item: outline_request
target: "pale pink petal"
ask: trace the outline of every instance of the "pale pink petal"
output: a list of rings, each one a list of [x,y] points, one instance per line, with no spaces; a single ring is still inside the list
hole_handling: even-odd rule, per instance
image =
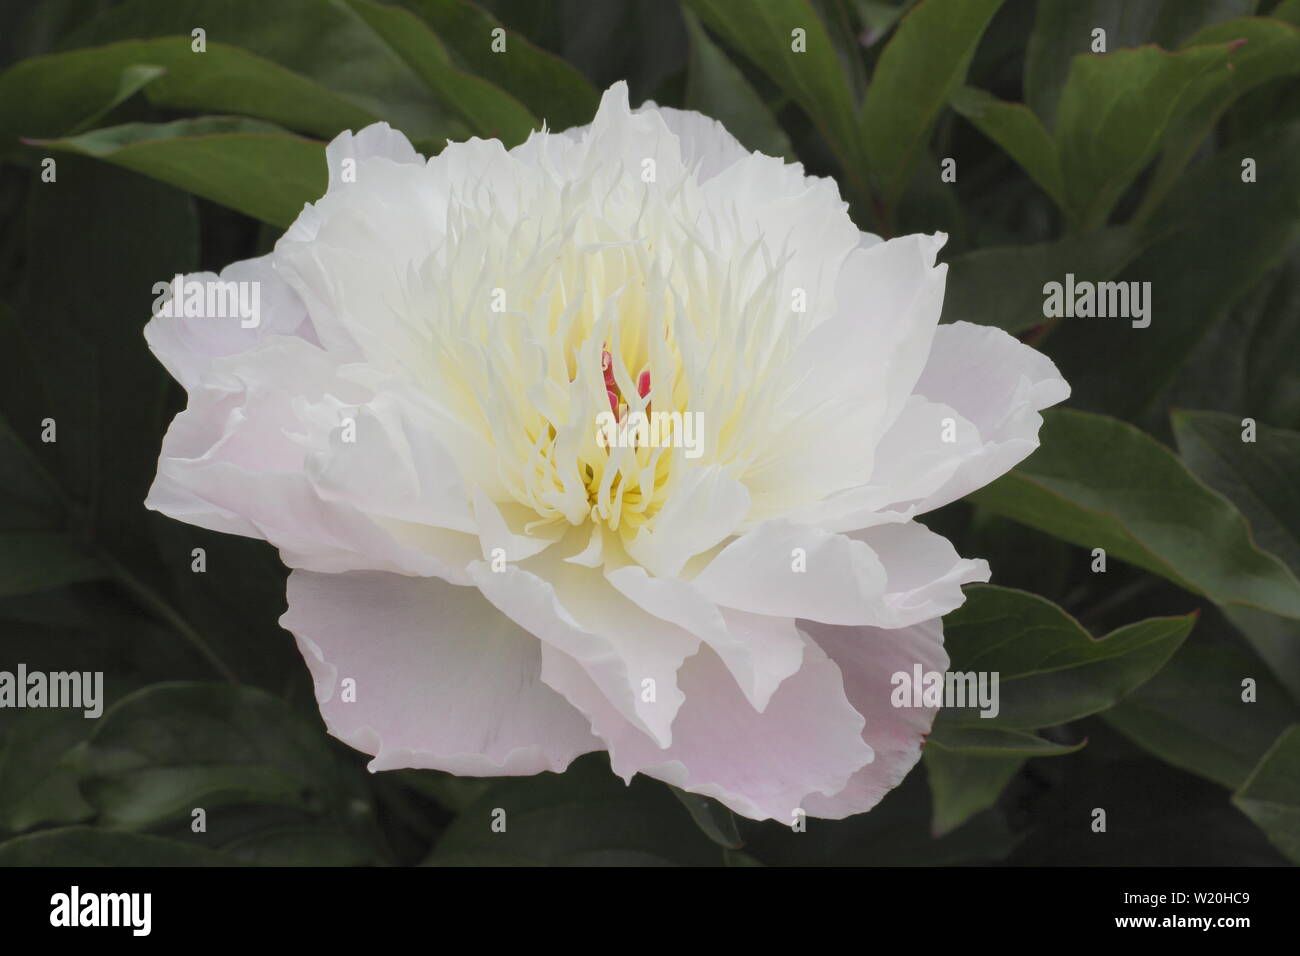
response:
[[[373,756],[369,769],[427,768],[467,775],[512,775],[563,770],[574,757],[600,747],[583,716],[540,680],[540,642],[505,618],[472,587],[459,587],[433,579],[374,572],[323,575],[294,570],[288,581],[288,609],[280,623],[293,633],[314,677],[318,703],[330,734]]]
[[[608,746],[613,770],[628,780],[638,771],[691,792],[716,798],[734,811],[754,819],[775,819],[790,824],[810,794],[837,794],[874,755],[861,736],[863,721],[846,698],[839,669],[812,641],[806,643],[801,670],[781,683],[762,714],[752,707],[721,660],[707,647],[684,664],[678,679],[687,699],[676,718],[672,745],[663,748],[623,718],[596,692],[569,694]],[[590,682],[582,665],[551,649],[554,669],[573,688]]]
[[[918,664],[923,672],[945,673],[950,662],[943,646],[941,621],[937,619],[912,626],[888,630],[869,627],[849,628],[808,622],[804,626],[808,634],[839,667],[843,675],[845,692],[856,711],[866,718],[861,737],[875,753],[875,761],[855,773],[846,787],[834,794],[812,794],[805,800],[804,808],[810,816],[837,819],[872,809],[889,790],[898,785],[919,760],[925,737],[929,732],[939,708],[893,706],[893,674],[904,673],[911,678]]]
[[[1047,356],[1025,345],[999,329],[960,322],[940,327],[921,378],[916,384],[916,394],[953,408],[978,431],[982,452],[964,461],[953,477],[919,504],[921,512],[931,510],[983,487],[1030,455],[1039,446],[1038,433],[1043,421],[1039,412],[1070,397],[1070,388]],[[914,497],[900,488],[900,501]]]
[[[296,294],[274,271],[271,255],[234,263],[224,268],[219,276],[212,273],[193,273],[182,276],[182,282],[213,283],[238,283],[234,290],[253,314],[247,318],[238,314],[183,316],[166,316],[156,313],[145,328],[144,335],[150,349],[173,377],[188,391],[194,390],[215,359],[245,353],[270,336],[296,336],[316,344],[316,336],[304,306]],[[224,312],[237,314],[230,299]],[[185,293],[182,284],[182,298],[174,306],[184,307]],[[172,299],[171,288],[159,298]]]

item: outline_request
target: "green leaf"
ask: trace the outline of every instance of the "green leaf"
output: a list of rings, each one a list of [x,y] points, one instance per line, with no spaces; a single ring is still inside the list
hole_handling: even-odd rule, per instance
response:
[[[174,110],[239,114],[262,119],[318,136],[331,137],[344,129],[359,129],[378,120],[374,114],[324,86],[244,50],[214,42],[201,54],[193,52],[189,36],[125,42],[43,56],[22,61],[0,75],[0,140],[58,137],[89,126],[140,87],[154,105]],[[106,104],[89,117],[83,115],[87,100]]]
[[[94,816],[94,808],[83,799],[78,786],[83,776],[79,748],[99,724],[97,717],[143,683],[165,676],[206,676],[209,672],[170,632],[140,614],[117,590],[98,586],[76,585],[0,599],[0,630],[4,650],[2,668],[12,671],[23,663],[29,672],[103,674],[88,687],[83,682],[81,706],[41,708],[0,708],[0,833],[22,831],[37,826],[76,823]]]
[[[1206,76],[1227,82],[1230,47],[1224,44],[1169,53],[1154,47],[1118,51],[1102,56],[1087,55],[1075,57],[1061,97],[1056,135],[1068,207],[1075,221],[1088,231],[1104,225],[1123,193],[1159,151],[1169,126],[1189,114]]]
[[[1156,406],[1162,391],[1174,381],[1186,357],[1275,266],[1296,251],[1300,238],[1300,121],[1268,128],[1201,163],[1182,179],[1143,228],[1159,237],[1117,277],[1124,282],[1150,282],[1150,326],[1136,329],[1122,319],[1063,319],[1044,344],[1073,388],[1075,405],[1131,419]],[[1241,157],[1252,156],[1258,161],[1258,182],[1241,182]],[[1278,368],[1290,370],[1285,360]],[[1216,368],[1216,380],[1225,373]]]
[[[1151,409],[1152,428],[1157,408],[1162,416],[1171,407],[1194,408],[1233,413],[1292,428],[1300,428],[1300,365],[1292,360],[1300,351],[1300,324],[1291,319],[1300,312],[1300,242],[1294,242],[1283,260],[1264,276],[1208,330],[1179,368],[1175,379]]]
[[[951,106],[1016,161],[1062,210],[1066,209],[1065,187],[1055,141],[1036,116],[1025,105],[1001,101],[984,91],[971,87],[964,87],[952,97]]]
[[[1065,755],[1079,751],[1086,743],[1085,739],[1074,745],[1058,744],[1026,731],[997,726],[995,718],[962,723],[945,720],[943,711],[926,740],[923,754],[933,798],[932,835],[941,837],[953,831],[972,817],[994,805],[1002,791],[1029,758]]]
[[[1296,484],[1300,469],[1300,432],[1255,423],[1254,441],[1243,441],[1244,425],[1241,417],[1224,413],[1177,410],[1171,416],[1179,453],[1196,477],[1237,505],[1250,524],[1256,545],[1282,559],[1295,573],[1300,574],[1300,485]]]
[[[698,827],[708,838],[722,847],[734,850],[742,846],[744,842],[738,831],[735,816],[729,809],[710,798],[698,794],[686,792],[674,787],[668,788],[687,810]]]
[[[719,865],[722,851],[702,834],[665,787],[638,775],[629,786],[611,773],[604,756],[594,755],[576,760],[563,775],[547,773],[528,778],[507,778],[459,814],[440,839],[427,863],[436,866],[568,865],[617,866]]]
[[[71,583],[108,577],[109,571],[90,549],[84,539],[74,535],[56,532],[0,532],[0,597],[59,587]]]
[[[1057,107],[1074,57],[1079,54],[1092,55],[1093,29],[1100,28],[1106,31],[1106,51],[1114,51],[1152,41],[1173,50],[1202,25],[1254,13],[1258,0],[1144,0],[1140,4],[1127,0],[1038,0],[1035,24],[1026,52],[1024,85],[1027,103],[1049,128],[1055,127]]]
[[[127,124],[42,143],[43,148],[91,156],[152,177],[277,226],[287,227],[296,219],[305,204],[319,199],[327,187],[324,144],[291,135],[269,124],[235,117],[207,117],[162,124]]]
[[[64,520],[64,506],[46,470],[8,422],[0,416],[0,486],[6,489],[5,495],[0,498],[0,528],[17,531],[40,531],[60,527]],[[21,337],[11,334],[14,330],[10,327],[4,329],[11,345],[11,354],[23,343]],[[32,416],[30,426],[39,427],[39,420]],[[6,310],[0,309],[0,322],[4,321]]]
[[[1003,0],[924,0],[904,16],[883,50],[863,102],[860,117],[860,131],[870,170],[879,183],[885,204],[892,207],[902,195],[913,165],[945,104],[962,85],[978,42]]]
[[[864,46],[872,46],[891,30],[907,9],[907,3],[891,3],[886,0],[853,0],[853,4],[866,30],[866,34],[861,40]]]
[[[1106,417],[1070,410],[1046,411],[1040,437],[1042,447],[1023,464],[972,496],[972,500],[992,511],[1089,549],[1104,548],[1109,558],[1130,562],[1223,605],[1245,605],[1300,619],[1300,583],[1280,560],[1256,548],[1244,517],[1229,502],[1199,482],[1169,450],[1131,425]]]
[[[950,722],[940,718],[927,739],[926,746],[949,754],[973,757],[1015,757],[1058,756],[1076,752],[1084,746],[1084,741],[1074,745],[1058,744],[1026,731],[997,726],[995,718],[980,721]]]
[[[831,148],[859,197],[867,195],[853,96],[826,29],[809,0],[684,0],[684,6],[696,13],[707,26],[767,74],[802,109]],[[796,53],[792,48],[792,30],[803,29],[807,50]]]
[[[1003,791],[1025,762],[1026,756],[974,756],[937,747],[929,741],[923,755],[933,798],[931,832],[934,837],[944,837],[979,813],[993,806]]]
[[[1162,200],[1229,106],[1247,92],[1274,78],[1300,73],[1300,29],[1281,21],[1262,18],[1249,18],[1211,25],[1197,32],[1188,42],[1188,46],[1230,44],[1229,69],[1202,78],[1192,93],[1193,102],[1184,115],[1172,124],[1166,135],[1165,147],[1144,198],[1139,217]]]
[[[75,766],[66,759],[68,752],[88,736],[95,722],[84,716],[84,710],[68,709],[26,710],[10,718],[0,730],[0,833],[18,833],[39,825],[58,825],[82,822],[94,816],[94,808],[83,799],[78,788],[79,774]],[[5,669],[13,668],[15,662],[6,659]]]
[[[41,831],[0,843],[0,866],[123,867],[147,866],[156,867],[220,866],[238,865],[237,861],[197,845],[148,835],[119,832],[84,826],[73,826]]]
[[[1280,735],[1274,745],[1262,759],[1251,775],[1233,797],[1233,802],[1263,830],[1273,844],[1293,862],[1300,863],[1300,725],[1293,725]]]
[[[840,820],[808,819],[806,832],[795,832],[787,822],[742,823],[742,831],[747,839],[745,851],[770,866],[898,866],[953,865],[1001,859],[1016,841],[997,810],[980,813],[952,832],[936,838],[933,832],[932,794],[923,774],[911,773],[872,810]]]
[[[407,10],[365,0],[347,0],[348,5],[405,62],[419,75],[447,108],[454,111],[478,136],[501,139],[508,148],[523,142],[531,130],[540,125],[524,105],[496,85],[456,67],[437,35],[415,14]]]
[[[738,69],[712,42],[694,14],[684,7],[683,13],[690,45],[684,106],[718,120],[748,149],[793,161],[797,158],[791,143],[771,112]]]
[[[5,362],[22,355],[29,366],[21,370],[8,366],[18,380],[41,385],[27,390],[39,398],[14,403],[15,429],[20,427],[33,460],[60,484],[63,515],[58,526],[82,534],[123,560],[135,560],[147,536],[142,527],[143,500],[156,471],[158,440],[169,418],[170,379],[141,343],[141,330],[148,317],[154,282],[197,269],[198,225],[192,198],[140,176],[74,156],[59,157],[56,182],[33,190],[28,204],[25,256],[42,267],[28,272],[21,302],[6,337],[19,346],[6,351]],[[44,419],[54,420],[56,441],[42,441]]]
[[[283,867],[302,866],[321,867],[364,866],[373,864],[375,858],[374,849],[356,836],[335,828],[312,826],[287,826],[274,829],[260,831],[230,842],[222,850],[223,855],[251,864]]]
[[[33,189],[29,201],[25,256],[43,267],[29,271],[19,312],[43,321],[7,323],[10,349],[3,351],[5,365],[21,357],[18,381],[44,383],[8,400],[21,426],[23,460],[49,484],[45,494],[53,503],[10,527],[64,529],[85,537],[113,576],[174,629],[174,635],[190,643],[220,675],[231,676],[223,661],[158,591],[144,581],[157,569],[157,553],[146,526],[142,503],[155,474],[158,441],[170,416],[171,383],[157,362],[141,344],[140,330],[148,316],[152,285],[162,277],[195,270],[197,258],[197,222],[192,198],[148,179],[73,155],[59,159],[57,187]],[[57,442],[40,440],[46,418],[57,424]]]
[[[600,94],[580,72],[563,59],[533,44],[523,34],[502,26],[489,12],[465,0],[405,0],[405,4],[425,21],[469,71],[496,85],[517,99],[555,131],[590,122],[599,104]],[[497,29],[505,30],[505,53],[493,52],[493,31]]]
[[[1275,675],[1287,689],[1295,701],[1300,702],[1300,621],[1281,617],[1246,607],[1223,608],[1226,616],[1235,628],[1264,660]]]
[[[1258,659],[1236,644],[1202,635],[1197,633],[1156,676],[1103,715],[1108,722],[1139,745],[1166,762],[1233,789],[1241,784],[1284,728],[1300,719],[1300,710],[1280,685],[1271,679]],[[1256,681],[1256,700],[1244,702],[1242,682],[1246,677]]]
[[[264,0],[130,0],[87,22],[66,41],[70,47],[99,46],[110,42],[189,35],[200,24],[206,31],[209,51],[214,43],[239,47],[330,90],[361,109],[401,129],[423,150],[435,152],[448,140],[466,139],[467,127],[444,107],[417,75],[346,5],[336,0],[277,0],[272,17]]]
[[[459,813],[485,794],[492,784],[491,778],[463,777],[448,773],[430,770],[402,770],[393,772],[389,776],[419,792],[453,813]]]
[[[998,713],[992,718],[980,718],[975,710],[943,710],[936,724],[939,742],[959,731],[983,734],[1058,725],[1108,709],[1158,671],[1190,632],[1196,615],[1149,619],[1124,626],[1101,638],[1093,638],[1079,623],[1050,601],[1026,592],[981,584],[966,589],[967,602],[944,618],[945,645],[951,660],[949,672],[998,674]],[[975,737],[965,741],[957,736],[948,749],[959,749],[961,744],[978,752],[1006,750],[1026,755],[1031,747],[1049,751],[1054,747],[1048,742],[1015,737],[997,746],[989,746],[997,739]]]
[[[982,248],[951,259],[942,319],[946,322],[961,320],[998,327],[1010,332],[1019,332],[1045,322],[1043,285],[1051,281],[1060,281],[1068,271],[1090,281],[1106,281],[1121,271],[1141,250],[1144,238],[1131,227],[1111,227],[1085,235],[1074,235],[1035,245]]]
[[[56,131],[71,133],[82,132],[98,124],[107,114],[166,74],[166,69],[157,66],[136,64],[124,67],[119,74],[117,86],[101,106],[70,129]],[[0,92],[0,103],[4,102],[4,96]],[[0,75],[0,83],[5,78]],[[5,135],[4,140],[11,139]]]
[[[1300,0],[1281,0],[1275,8],[1271,11],[1270,16],[1292,24],[1300,26]]]
[[[101,718],[82,755],[82,793],[109,826],[137,828],[188,822],[194,807],[207,811],[207,833],[219,843],[234,835],[227,823],[235,808],[255,806],[291,811],[296,824],[327,823],[342,827],[367,816],[368,799],[353,771],[336,760],[321,732],[303,722],[282,701],[254,688],[221,684],[171,683],[152,685],[118,702]]]
[[[1175,411],[1171,417],[1181,457],[1199,478],[1234,503],[1248,520],[1257,546],[1282,559],[1294,573],[1300,573],[1300,497],[1297,493],[1295,477],[1300,471],[1300,432],[1257,424],[1254,442],[1242,442],[1243,425],[1240,416],[1216,412]],[[1227,609],[1229,619],[1260,654],[1296,700],[1300,700],[1300,623],[1242,607]]]

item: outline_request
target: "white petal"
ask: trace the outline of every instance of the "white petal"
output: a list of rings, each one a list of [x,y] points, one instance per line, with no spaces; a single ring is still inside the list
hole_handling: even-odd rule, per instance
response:
[[[700,639],[672,623],[649,614],[616,591],[598,570],[563,561],[549,551],[499,572],[483,561],[470,566],[471,577],[489,600],[514,621],[571,660],[578,661],[588,674],[587,685],[622,716],[665,745],[672,740],[672,723],[684,697],[677,687],[676,673],[682,662],[699,648]],[[544,647],[542,678],[581,709],[583,705],[574,695],[584,690],[557,676],[550,666],[555,656]]]
[[[340,409],[318,425],[328,433],[328,449],[311,453],[307,460],[307,473],[322,500],[344,503],[374,516],[473,534],[478,530],[456,463],[436,436],[436,428],[419,407],[402,401],[398,392],[381,392],[366,403]],[[352,419],[353,431],[348,440],[337,426],[340,416]],[[303,407],[300,413],[305,417],[324,408]]]
[[[1018,464],[1039,446],[1038,433],[1042,423],[1040,411],[1068,398],[1071,390],[1049,358],[998,329],[961,322],[941,326],[915,392],[932,401],[950,406],[976,428],[982,445],[980,452],[964,460],[952,478],[920,503],[920,511],[931,510],[980,488]],[[914,497],[903,491],[902,498]]]
[[[719,607],[688,582],[679,579],[650,577],[640,566],[629,565],[606,572],[606,577],[614,587],[644,610],[679,626],[707,643],[726,665],[751,705],[758,711],[764,710],[780,683],[800,668],[804,643],[795,626],[794,619],[765,616]]]
[[[472,587],[459,587],[432,579],[371,572],[325,575],[294,570],[288,581],[288,610],[280,622],[293,633],[314,677],[318,702],[329,733],[374,757],[369,769],[428,768],[466,775],[511,775],[563,770],[574,757],[600,747],[583,716],[540,680],[540,644],[498,612]]]
[[[315,343],[316,336],[304,306],[296,294],[274,271],[271,255],[233,263],[223,269],[219,277],[212,273],[194,273],[183,276],[183,283],[249,283],[247,295],[256,295],[256,315],[247,319],[239,315],[172,317],[155,314],[145,328],[145,338],[151,350],[173,377],[188,391],[194,390],[215,359],[240,354],[253,349],[269,336],[296,336]],[[254,305],[250,299],[244,299],[244,305]]]
[[[694,469],[672,492],[661,511],[626,544],[628,554],[653,573],[663,577],[677,576],[690,558],[710,549],[736,532],[749,509],[750,499],[745,486],[724,474],[719,467]]]
[[[884,524],[846,536],[783,521],[772,521],[735,540],[691,581],[710,601],[758,614],[809,619],[834,624],[900,627],[953,610],[963,602],[960,584],[988,580],[988,565],[982,560],[961,560],[946,540],[914,522]]]
[[[913,235],[878,243],[863,235],[838,272],[833,314],[814,327],[791,358],[791,377],[799,384],[786,402],[799,411],[772,441],[784,453],[761,474],[746,477],[759,515],[780,515],[838,530],[852,525],[829,523],[845,510],[861,511],[860,503],[831,499],[867,484],[872,473],[887,457],[876,446],[905,405],[925,362],[941,312],[947,266],[934,260],[946,237],[938,236]]]
[[[344,131],[328,144],[326,151],[330,191],[356,183],[356,177],[350,177],[351,183],[343,176],[345,160],[352,160],[352,170],[367,160],[377,158],[403,165],[424,163],[424,158],[417,152],[403,133],[393,129],[385,122],[378,122],[364,128],[358,133]]]
[[[884,524],[852,533],[849,537],[867,544],[878,557],[886,570],[887,580],[882,608],[873,624],[889,628],[907,627],[951,612],[965,603],[961,586],[968,583],[987,582],[990,576],[988,564],[982,559],[961,559],[947,539],[916,522]]]
[[[697,174],[700,182],[706,181],[749,155],[749,151],[718,121],[698,112],[657,106],[647,102],[635,112],[655,110],[678,140],[683,163],[690,169],[699,164]]]
[[[288,566],[326,572],[377,569],[440,577],[467,584],[467,564],[478,557],[477,540],[468,534],[370,516],[343,500],[323,500],[308,476],[320,470],[308,462],[312,454],[328,447],[329,434],[320,420],[325,410],[361,406],[373,397],[362,387],[338,377],[328,356],[301,339],[275,338],[257,350],[235,358],[217,360],[186,408],[173,422],[165,436],[156,479],[145,506],[204,528],[263,538],[275,545]]]
[[[766,522],[727,545],[691,583],[713,602],[753,613],[788,618],[810,617],[837,623],[863,623],[872,619],[881,607],[886,581],[885,570],[870,547],[848,537],[780,520]],[[796,569],[801,560],[807,570]]]

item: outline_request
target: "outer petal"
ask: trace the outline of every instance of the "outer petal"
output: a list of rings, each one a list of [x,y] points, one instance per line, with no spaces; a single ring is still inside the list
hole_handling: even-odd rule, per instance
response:
[[[888,574],[878,626],[892,628],[906,627],[949,613],[964,604],[963,584],[988,582],[990,575],[989,565],[982,559],[961,559],[949,541],[916,522],[884,524],[854,533],[849,537],[867,544],[880,558]]]
[[[344,161],[350,159],[357,164],[377,158],[401,165],[424,164],[424,157],[417,152],[403,133],[390,127],[387,122],[378,122],[366,127],[359,132],[344,131],[328,144],[326,154],[329,178],[328,191],[343,188],[356,181],[354,177],[350,179],[344,176]]]
[[[1042,423],[1040,411],[1070,397],[1070,388],[1049,358],[998,329],[959,322],[940,327],[915,392],[934,402],[951,406],[976,428],[983,447],[979,453],[967,459],[943,487],[923,500],[918,510],[929,511],[972,492],[1014,467],[1038,447],[1038,432]]]
[[[322,351],[299,339],[279,338],[240,358],[219,360],[165,435],[157,476],[145,506],[200,527],[266,539],[277,547],[288,566],[326,572],[377,569],[436,576],[468,584],[466,566],[479,555],[478,541],[471,534],[369,516],[345,500],[323,500],[311,480],[324,469],[312,463],[312,454],[327,454],[343,411],[365,405],[373,398],[364,387],[337,377],[332,361]]]
[[[933,509],[971,493],[1012,468],[1037,448],[1042,409],[1068,398],[1070,390],[1050,359],[1000,330],[961,322],[939,326],[915,390],[880,440],[869,481],[790,513],[790,519],[834,531],[846,531],[904,519]]]
[[[886,524],[849,536],[774,520],[731,542],[691,581],[705,596],[721,605],[760,614],[811,619],[835,624],[901,627],[953,610],[962,603],[960,584],[989,579],[986,561],[961,559],[944,538],[913,522]]]
[[[919,760],[923,743],[937,713],[937,708],[895,708],[892,704],[892,675],[898,672],[912,673],[916,663],[925,671],[945,672],[950,662],[942,644],[942,622],[937,619],[909,627],[887,630],[872,628],[845,628],[808,622],[805,630],[841,669],[848,699],[865,720],[861,736],[877,755],[874,762],[855,773],[846,787],[833,795],[811,794],[802,805],[810,816],[837,819],[872,809],[888,791],[899,784]]]
[[[649,101],[635,111],[638,113],[651,110],[657,111],[669,130],[677,137],[683,163],[690,169],[698,163],[697,173],[698,181],[703,182],[748,156],[750,152],[718,121],[699,112],[658,106]]]
[[[234,263],[223,269],[219,277],[212,273],[194,273],[183,277],[184,282],[251,283],[256,295],[257,314],[255,320],[224,316],[167,317],[155,314],[143,331],[150,349],[173,377],[188,391],[194,390],[215,359],[244,353],[258,346],[266,337],[275,335],[296,336],[315,343],[316,336],[304,306],[294,291],[275,273],[270,255]]]
[[[683,666],[679,680],[687,698],[674,723],[674,743],[664,749],[627,722],[596,694],[583,695],[578,704],[609,748],[612,768],[627,780],[639,771],[691,792],[713,796],[738,813],[756,819],[774,818],[790,824],[795,808],[804,807],[807,794],[839,792],[859,769],[872,761],[872,751],[862,738],[862,719],[845,696],[838,667],[812,642],[807,642],[802,668],[782,683],[761,715],[750,705],[719,658],[707,647]],[[571,659],[557,660],[555,665],[575,687],[587,679],[582,667]]]
[[[373,572],[325,575],[295,570],[288,581],[289,609],[280,622],[294,634],[311,670],[322,715],[331,734],[374,757],[369,769],[428,768],[469,775],[511,775],[563,770],[574,757],[600,747],[583,716],[540,680],[540,644],[489,605],[475,588],[454,586],[436,580]],[[340,692],[341,679],[355,680],[355,701]]]
[[[393,129],[385,122],[377,122],[356,133],[346,130],[337,135],[326,147],[326,157],[328,178],[327,195],[362,181],[361,168],[375,159],[397,165],[423,165],[425,159],[418,154],[403,133]],[[284,235],[295,241],[309,240],[315,236],[320,222],[318,204],[308,204]],[[351,167],[345,170],[344,163],[347,159],[352,161]]]

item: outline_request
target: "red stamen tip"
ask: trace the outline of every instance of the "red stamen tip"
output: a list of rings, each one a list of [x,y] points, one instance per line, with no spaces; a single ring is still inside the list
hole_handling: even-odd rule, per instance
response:
[[[637,390],[640,397],[645,398],[650,389],[651,382],[649,369],[645,369],[639,375],[637,383]]]

